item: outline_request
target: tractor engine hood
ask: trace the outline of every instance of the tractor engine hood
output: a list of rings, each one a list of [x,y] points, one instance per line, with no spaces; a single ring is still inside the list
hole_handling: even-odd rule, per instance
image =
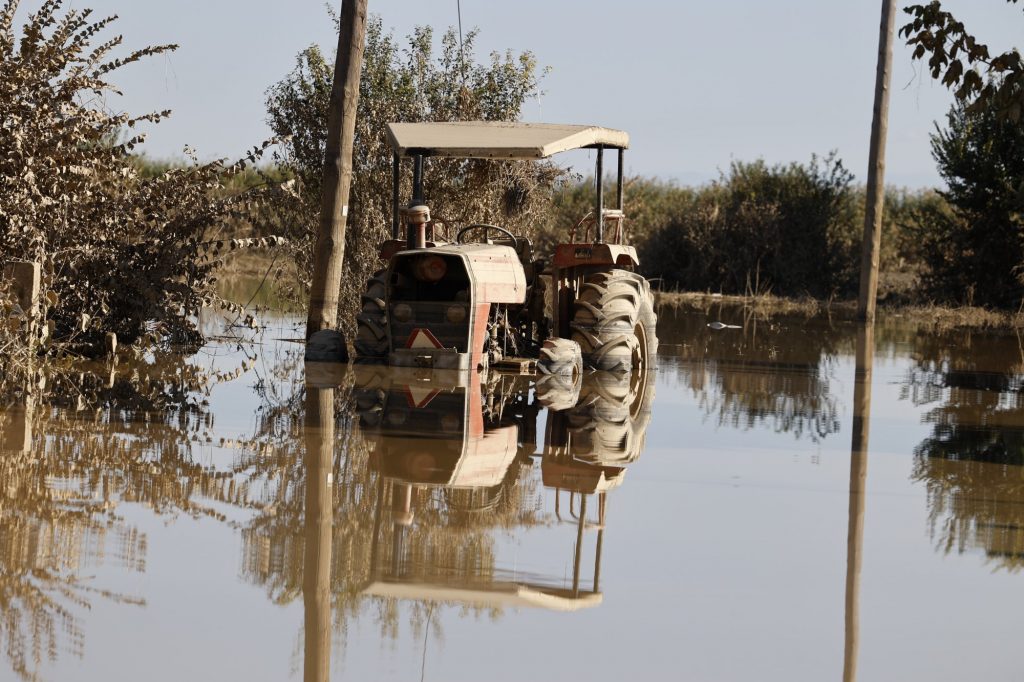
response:
[[[444,369],[472,369],[481,365],[489,315],[493,304],[523,304],[527,291],[525,273],[515,250],[509,246],[492,244],[460,244],[398,252],[390,261],[387,294],[387,309],[390,338],[390,365]]]
[[[463,261],[471,292],[470,299],[474,304],[490,303],[513,304],[522,304],[525,300],[527,286],[524,270],[516,252],[512,247],[498,244],[450,244],[425,250],[419,249],[403,251],[394,255],[392,259],[392,268],[394,272],[399,261],[435,256],[446,258],[458,258]]]

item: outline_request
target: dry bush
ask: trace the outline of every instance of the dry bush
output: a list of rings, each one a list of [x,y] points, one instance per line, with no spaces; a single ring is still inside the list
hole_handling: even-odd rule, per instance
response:
[[[119,94],[109,76],[122,66],[176,49],[175,45],[150,46],[116,57],[122,36],[101,40],[100,35],[117,17],[91,21],[91,10],[62,9],[63,0],[46,0],[27,18],[16,41],[13,22],[18,0],[6,0],[0,12],[0,195],[0,261],[18,258],[41,262],[47,292],[45,316],[54,323],[55,338],[75,341],[79,350],[96,348],[106,332],[115,332],[122,341],[134,342],[143,338],[195,345],[201,338],[191,317],[202,304],[213,303],[217,244],[227,229],[246,219],[268,194],[267,186],[233,194],[224,189],[259,158],[268,144],[253,149],[244,159],[229,165],[221,161],[168,169],[151,177],[140,173],[134,151],[145,140],[138,127],[159,122],[169,111],[133,116],[112,111],[106,98]]]
[[[385,139],[385,124],[398,121],[517,120],[525,101],[538,93],[539,75],[532,54],[493,53],[489,62],[477,63],[473,57],[474,31],[464,37],[465,63],[461,61],[457,35],[451,29],[442,37],[440,54],[434,54],[432,29],[416,28],[405,49],[384,29],[378,16],[368,21],[353,158],[354,166],[345,249],[345,265],[340,306],[340,325],[351,330],[365,281],[384,264],[376,257],[378,244],[391,236],[391,199],[392,153]],[[311,277],[311,254],[318,219],[328,108],[334,67],[315,45],[299,54],[295,69],[267,92],[268,121],[275,133],[290,140],[276,160],[296,176],[298,192],[290,201],[276,202],[265,217],[277,232],[289,235],[298,273],[294,295],[303,299]],[[535,224],[545,221],[551,190],[565,175],[550,163],[431,159],[426,163],[423,194],[434,215],[452,223],[454,228],[474,222],[494,222],[522,235],[532,235]],[[402,201],[411,199],[411,161],[403,169]]]

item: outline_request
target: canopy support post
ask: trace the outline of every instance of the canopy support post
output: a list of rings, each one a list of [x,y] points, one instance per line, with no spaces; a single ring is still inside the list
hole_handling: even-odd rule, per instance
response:
[[[400,166],[401,158],[397,152],[393,156],[392,181],[393,181],[392,204],[392,238],[396,240],[399,239],[400,233]]]
[[[573,573],[573,597],[578,599],[580,591],[580,568],[586,518],[586,510],[587,494],[581,494],[580,510],[579,514],[576,545],[575,549]]]
[[[423,176],[424,158],[422,154],[417,154],[414,158],[413,198],[413,204],[422,204],[424,199],[423,196]]]
[[[623,181],[624,149],[620,148],[619,147],[617,157],[617,204],[616,208],[620,211],[623,211],[624,207],[624,190]]]
[[[596,228],[595,243],[603,243],[604,239],[603,193],[603,157],[604,145],[597,145],[596,172]]]

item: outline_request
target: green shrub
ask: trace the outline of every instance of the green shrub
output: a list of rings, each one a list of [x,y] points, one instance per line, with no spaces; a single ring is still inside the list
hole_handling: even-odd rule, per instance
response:
[[[636,176],[624,180],[624,206],[627,217],[626,226],[627,242],[637,246],[644,244],[652,233],[681,218],[690,209],[698,190],[658,179]],[[571,230],[579,221],[593,211],[596,197],[593,176],[579,182],[562,184],[555,190],[551,208],[537,225],[533,234],[542,253],[552,253],[555,245],[567,241]],[[606,178],[605,187],[613,192],[614,181]],[[611,197],[606,193],[606,202]]]
[[[947,210],[946,200],[934,189],[911,190],[903,188],[887,188],[885,194],[880,262],[880,271],[891,273],[905,273],[919,275],[924,266],[924,254],[922,238],[922,231],[926,229],[922,222],[922,217],[930,212]],[[860,191],[858,203],[859,209],[857,223],[863,224],[864,192]]]
[[[698,192],[670,223],[653,230],[640,247],[642,267],[649,275],[662,277],[668,286],[739,294],[771,291],[779,295],[827,297],[851,293],[856,285],[859,228],[855,194],[851,188],[852,176],[833,154],[823,159],[812,157],[811,163],[768,166],[763,162],[733,163],[728,174]]]

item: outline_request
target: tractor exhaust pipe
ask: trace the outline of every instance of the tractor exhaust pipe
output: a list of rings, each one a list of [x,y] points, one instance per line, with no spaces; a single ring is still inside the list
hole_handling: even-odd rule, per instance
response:
[[[421,204],[415,204],[410,206],[402,211],[402,217],[407,229],[407,249],[421,249],[426,248],[426,228],[430,220],[429,208]]]
[[[603,159],[604,145],[598,145],[596,159],[596,237],[595,242],[599,244],[604,242],[604,219],[603,206],[604,202],[603,189]]]

